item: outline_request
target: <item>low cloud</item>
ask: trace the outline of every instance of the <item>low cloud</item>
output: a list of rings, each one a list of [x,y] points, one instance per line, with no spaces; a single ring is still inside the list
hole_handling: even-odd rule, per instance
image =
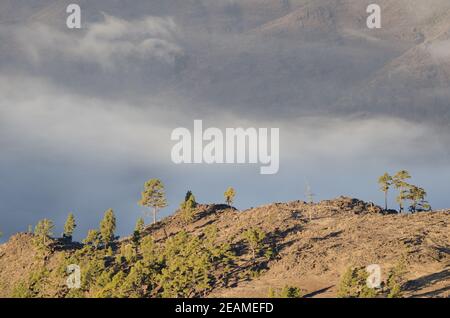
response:
[[[3,97],[0,101],[0,143],[3,147],[2,151],[3,157],[14,156],[9,150],[14,149],[26,149],[35,156],[42,154],[49,154],[61,156],[76,161],[100,161],[117,162],[122,160],[145,163],[143,162],[162,158],[163,151],[155,152],[154,149],[164,149],[168,147],[167,142],[160,136],[169,135],[169,131],[161,123],[167,120],[159,101],[148,99],[144,109],[120,102],[113,102],[99,98],[87,97],[65,92],[57,89],[40,78],[26,77],[0,77],[0,93]]]
[[[152,177],[162,178],[166,186],[170,205],[163,213],[172,213],[189,188],[200,201],[220,202],[225,188],[232,184],[238,191],[237,204],[240,209],[261,204],[262,200],[279,201],[302,198],[305,180],[309,181],[320,199],[345,194],[371,200],[382,199],[376,184],[377,175],[407,168],[429,192],[433,206],[449,206],[445,185],[450,175],[449,131],[447,126],[435,124],[424,119],[438,117],[445,120],[448,108],[448,92],[442,87],[404,90],[402,81],[387,81],[387,93],[370,88],[359,92],[359,84],[364,85],[368,77],[398,54],[375,41],[354,41],[341,43],[301,42],[286,38],[262,38],[244,33],[209,31],[191,26],[193,20],[147,17],[132,21],[106,15],[102,21],[85,25],[81,31],[41,24],[2,26],[0,33],[0,147],[0,228],[7,236],[44,217],[52,218],[61,226],[68,211],[76,212],[80,236],[97,224],[106,208],[116,209],[120,234],[130,233],[141,210],[136,203],[144,181]],[[272,176],[260,176],[258,165],[174,165],[170,159],[170,133],[176,126],[192,129],[193,119],[203,119],[205,127],[253,127],[280,128],[280,173]],[[359,96],[355,108],[336,103],[353,92]],[[447,57],[447,42],[432,48],[438,56]],[[183,57],[180,69],[174,68],[173,63],[180,53]],[[345,116],[355,109],[366,116]],[[173,9],[167,12],[179,17]]]
[[[35,23],[20,28],[15,31],[15,37],[17,42],[22,49],[21,51],[36,64],[45,59],[57,57],[71,61],[78,61],[97,64],[105,69],[114,69],[124,62],[128,63],[132,60],[143,61],[155,60],[162,63],[173,64],[176,56],[182,53],[182,49],[177,43],[178,29],[172,18],[148,17],[138,20],[129,21],[104,14],[104,21],[90,24],[83,30],[61,30],[42,23]]]
[[[302,159],[311,163],[327,162],[328,165],[343,164],[352,165],[355,161],[376,163],[381,166],[402,163],[406,165],[428,163],[447,165],[450,161],[450,153],[445,146],[449,142],[447,133],[438,128],[428,124],[420,124],[397,118],[380,116],[375,118],[327,117],[304,117],[288,123],[284,129],[286,141],[290,150],[287,157],[297,161]]]
[[[244,208],[262,203],[261,198],[279,201],[302,198],[304,182],[307,178],[313,185],[321,185],[314,191],[324,198],[345,194],[371,198],[376,191],[376,176],[385,171],[411,167],[414,175],[421,171],[429,177],[431,185],[436,184],[436,190],[425,184],[433,192],[439,191],[439,178],[444,179],[449,175],[448,164],[450,160],[445,140],[432,126],[414,124],[405,120],[383,117],[369,119],[317,117],[303,117],[280,120],[264,120],[235,114],[226,108],[207,113],[198,110],[186,100],[176,102],[146,98],[146,108],[120,101],[114,102],[98,97],[89,97],[68,92],[38,77],[0,76],[0,145],[2,152],[0,159],[0,175],[3,182],[0,188],[0,223],[6,236],[21,230],[45,217],[53,218],[60,227],[68,211],[75,212],[79,221],[79,236],[83,236],[87,230],[97,223],[105,209],[112,207],[118,213],[119,233],[123,235],[130,232],[141,210],[136,204],[143,182],[149,177],[159,177],[165,182],[170,205],[163,213],[172,213],[188,188],[193,190],[201,201],[220,202],[223,189],[231,184],[239,190],[238,206]],[[192,129],[193,119],[204,119],[204,127],[253,127],[280,128],[280,173],[269,177],[260,177],[258,165],[176,165],[171,162],[170,151],[173,144],[170,140],[170,132],[177,127]],[[352,180],[346,184],[345,176]],[[188,114],[180,109],[189,109]]]

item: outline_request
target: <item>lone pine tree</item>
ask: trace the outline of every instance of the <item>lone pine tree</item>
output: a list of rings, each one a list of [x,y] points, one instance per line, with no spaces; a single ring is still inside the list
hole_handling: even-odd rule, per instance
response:
[[[195,197],[192,192],[191,190],[188,190],[185,196],[185,197],[184,201],[188,201],[192,196],[194,201],[195,201]]]
[[[165,195],[164,186],[162,182],[158,179],[151,179],[144,184],[144,190],[141,195],[141,199],[139,202],[140,205],[144,207],[152,208],[153,218],[153,224],[157,223],[156,222],[156,217],[158,210],[163,208],[167,206],[167,201]]]
[[[226,204],[231,206],[233,204],[235,196],[235,192],[234,188],[230,187],[228,187],[224,194]]]

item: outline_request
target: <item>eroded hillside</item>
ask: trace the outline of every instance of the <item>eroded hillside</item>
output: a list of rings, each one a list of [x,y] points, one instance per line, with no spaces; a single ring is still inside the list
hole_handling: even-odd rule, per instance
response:
[[[24,289],[31,288],[35,294],[27,295],[34,297],[156,297],[164,295],[164,288],[168,288],[167,272],[173,271],[173,279],[180,279],[180,272],[194,267],[182,267],[190,262],[188,251],[186,255],[186,264],[171,264],[169,259],[162,262],[161,276],[153,276],[154,272],[146,273],[157,281],[151,282],[141,280],[130,285],[128,279],[140,271],[146,274],[142,259],[167,255],[168,245],[172,248],[184,246],[179,234],[185,232],[190,237],[200,237],[199,241],[189,241],[190,248],[198,243],[199,249],[191,249],[198,254],[208,244],[209,230],[215,228],[214,245],[219,250],[226,250],[232,254],[231,261],[211,263],[208,267],[210,278],[190,288],[187,296],[230,297],[267,297],[270,289],[280,289],[286,286],[298,287],[306,297],[335,297],[340,279],[349,266],[380,265],[383,280],[389,271],[402,259],[406,265],[406,270],[403,297],[448,297],[450,288],[450,211],[419,213],[412,215],[382,215],[379,207],[357,200],[343,197],[314,204],[297,201],[286,203],[276,203],[242,211],[238,211],[225,205],[199,205],[196,210],[194,220],[188,223],[182,220],[180,211],[156,224],[145,228],[141,238],[152,237],[152,244],[141,248],[136,256],[124,247],[132,245],[132,237],[124,238],[115,243],[109,251],[98,249],[95,261],[97,273],[96,280],[104,280],[103,284],[91,284],[82,291],[75,292],[67,290],[65,267],[76,255],[88,258],[89,253],[80,253],[88,247],[78,244],[65,244],[54,240],[44,259],[33,243],[32,234],[17,234],[0,247],[0,296],[24,296]],[[265,235],[262,251],[254,256],[243,232],[251,228],[261,230]],[[82,262],[82,274],[93,275],[92,262]],[[124,279],[120,285],[129,287],[114,295],[114,280]],[[199,254],[194,257],[202,258],[204,254]],[[186,252],[179,250],[180,255]]]

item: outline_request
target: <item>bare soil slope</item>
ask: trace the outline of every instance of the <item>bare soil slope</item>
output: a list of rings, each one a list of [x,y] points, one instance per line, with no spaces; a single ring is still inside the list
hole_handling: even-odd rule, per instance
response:
[[[405,256],[407,264],[407,280],[405,297],[448,297],[450,290],[450,211],[429,212],[412,215],[382,215],[380,207],[354,199],[342,197],[334,200],[323,201],[317,204],[309,204],[299,201],[266,205],[240,212],[225,205],[199,205],[195,221],[186,227],[177,213],[145,229],[146,235],[152,235],[157,242],[162,242],[183,229],[191,233],[200,235],[207,226],[213,224],[219,229],[219,240],[232,242],[237,258],[237,269],[232,273],[229,287],[214,289],[208,297],[267,297],[269,288],[281,288],[287,285],[300,288],[306,297],[336,297],[337,286],[344,271],[350,266],[366,266],[370,264],[380,264],[383,276]],[[29,273],[36,252],[31,241],[33,236],[26,234],[17,234],[7,243],[0,246],[0,296],[9,296],[13,286]],[[248,228],[258,228],[267,233],[267,242],[275,248],[277,257],[262,264],[264,269],[257,275],[246,275],[255,262],[241,234]],[[52,253],[48,262],[50,271],[58,271],[58,259],[62,256],[61,251]],[[48,290],[47,297],[57,297],[60,291],[54,287]],[[63,280],[53,282],[52,286],[62,286]],[[128,242],[129,238],[122,238],[118,245]]]

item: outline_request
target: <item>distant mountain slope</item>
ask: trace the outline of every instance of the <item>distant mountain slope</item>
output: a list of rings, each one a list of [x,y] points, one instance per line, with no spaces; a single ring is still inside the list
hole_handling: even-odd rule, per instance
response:
[[[148,16],[171,16],[179,28],[178,44],[184,52],[173,69],[162,74],[139,67],[128,73],[134,88],[156,79],[163,87],[156,90],[164,96],[183,95],[199,104],[214,105],[226,105],[235,111],[255,113],[262,109],[270,116],[300,116],[306,114],[350,114],[359,113],[396,116],[417,121],[442,119],[448,122],[449,80],[448,33],[450,29],[450,2],[445,0],[379,0],[382,11],[382,29],[370,31],[366,25],[368,0],[244,0],[240,1],[170,0],[134,1],[132,6],[121,0],[113,1],[94,1],[78,1],[82,8],[83,25],[103,21],[103,13],[131,21]],[[6,1],[0,2],[0,24],[7,26],[21,26],[28,23],[47,23],[57,30],[65,30],[65,7],[70,1]],[[11,70],[15,59],[22,56],[25,49],[14,41],[15,33],[9,32],[7,45],[0,47],[0,64]],[[90,82],[106,82],[103,78],[112,78],[99,70],[81,76],[89,91]],[[51,72],[47,69],[39,70],[59,84],[61,75],[56,71]],[[70,67],[68,61],[51,61],[57,71]],[[16,62],[18,70],[26,64],[20,59]],[[123,83],[123,90],[132,89]]]
[[[387,272],[403,258],[406,263],[406,277],[408,281],[404,287],[404,297],[448,297],[450,282],[450,211],[420,213],[413,215],[381,215],[379,207],[358,200],[343,197],[333,200],[323,201],[317,204],[309,204],[299,201],[266,205],[240,212],[223,205],[201,205],[197,208],[194,221],[187,225],[182,220],[179,212],[145,229],[144,236],[152,236],[156,244],[164,244],[183,229],[192,235],[202,237],[207,227],[213,225],[217,230],[217,242],[229,242],[236,256],[235,265],[226,272],[226,285],[217,283],[205,295],[211,297],[267,297],[269,288],[281,288],[287,285],[300,288],[304,294],[316,297],[336,297],[337,287],[342,275],[349,266],[366,266],[370,264],[380,264],[384,280]],[[36,252],[30,234],[18,234],[0,247],[0,296],[8,296],[30,273],[36,265]],[[45,286],[40,289],[39,295],[47,297],[64,297],[68,291],[65,287],[64,259],[68,258],[82,246],[70,245],[65,246],[58,244],[45,260],[47,270]],[[244,231],[250,228],[259,229],[266,233],[265,243],[273,248],[274,256],[268,259],[261,255],[254,258],[243,236]],[[112,257],[105,256],[108,272],[116,266],[114,261],[122,246],[129,244],[131,238],[124,238],[115,246]]]
[[[450,98],[450,93],[448,89],[450,85],[450,38],[448,30],[413,47],[400,56],[393,59],[356,88],[351,98],[347,96],[337,103],[337,107],[350,113],[360,112],[365,113],[373,113],[397,116],[416,121],[423,121],[430,120],[446,125],[450,118],[450,109],[448,105]]]

